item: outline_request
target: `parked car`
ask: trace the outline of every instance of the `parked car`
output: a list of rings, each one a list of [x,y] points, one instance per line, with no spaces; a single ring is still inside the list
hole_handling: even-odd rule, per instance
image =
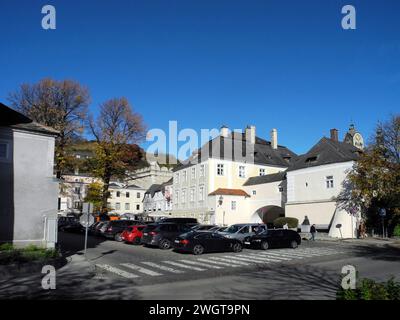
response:
[[[130,226],[125,229],[122,233],[121,236],[122,240],[127,243],[140,244],[143,233],[143,231],[146,227],[146,225],[133,225],[135,226]]]
[[[157,246],[162,249],[168,249],[172,247],[172,244],[178,235],[191,231],[190,227],[185,224],[177,223],[163,222],[163,223],[147,225],[143,231],[143,235],[141,241],[142,244],[152,246]]]
[[[184,218],[178,217],[176,218],[163,218],[158,221],[158,223],[172,223],[185,224],[191,227],[198,225],[198,222],[196,218]]]
[[[94,224],[93,224],[91,228],[89,228],[89,233],[92,235],[96,236],[100,236],[101,234],[101,228],[109,221],[99,221]]]
[[[58,219],[57,224],[58,222],[58,230],[62,230],[63,227],[76,222],[79,220],[74,216],[59,216]]]
[[[199,224],[194,226],[191,229],[194,231],[205,231],[212,230],[210,229],[217,227],[214,225]]]
[[[59,222],[59,228],[58,226],[59,231],[66,232],[76,233],[80,233],[84,232],[84,229],[77,218],[75,217],[63,217],[67,219],[63,219],[61,220],[63,221]]]
[[[236,224],[232,225],[224,230],[225,231],[218,232],[222,235],[228,238],[233,238],[239,240],[243,242],[249,238],[257,233],[267,230],[267,226],[264,224],[252,223],[254,224]]]
[[[215,226],[211,228],[207,231],[217,232],[221,232],[223,231],[228,227],[224,226]]]
[[[224,237],[223,235],[214,232],[202,231],[196,232],[191,232],[183,234],[177,237],[174,242],[174,249],[177,251],[181,251],[190,252],[195,255],[199,255],[205,252],[218,252],[229,251],[238,252],[242,251],[243,246],[242,242],[236,239]]]
[[[246,242],[253,247],[260,248],[264,250],[271,248],[285,247],[296,248],[301,244],[301,237],[296,231],[284,229],[268,229],[267,231],[253,236]]]
[[[113,220],[115,221],[110,221],[105,223],[100,229],[101,235],[107,238],[116,240],[117,241],[122,241],[121,237],[122,233],[127,227],[140,224],[140,222],[139,221],[131,220]]]

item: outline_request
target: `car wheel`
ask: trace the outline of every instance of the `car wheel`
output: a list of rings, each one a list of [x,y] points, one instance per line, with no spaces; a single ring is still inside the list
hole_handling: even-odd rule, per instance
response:
[[[133,243],[136,245],[139,245],[141,241],[142,240],[138,237],[136,237]]]
[[[170,249],[171,245],[170,241],[166,239],[162,239],[164,240],[161,240],[159,245],[160,249],[161,249],[165,250]]]
[[[238,243],[234,243],[232,248],[233,250],[233,252],[241,252],[243,248],[242,244]]]
[[[204,251],[204,247],[202,245],[198,244],[194,246],[193,249],[193,254],[196,255],[201,255]]]
[[[267,241],[263,241],[261,244],[261,249],[265,250],[269,249],[269,243]]]
[[[297,241],[293,240],[292,242],[291,240],[290,247],[294,249],[295,249],[299,246],[298,245]]]
[[[121,233],[116,233],[114,236],[115,241],[121,242],[122,240]]]

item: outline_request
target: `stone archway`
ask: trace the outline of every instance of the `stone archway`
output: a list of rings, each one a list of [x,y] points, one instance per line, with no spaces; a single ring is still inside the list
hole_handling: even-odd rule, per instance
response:
[[[264,223],[268,225],[271,225],[276,218],[283,217],[285,216],[285,212],[283,208],[279,206],[272,205],[268,205],[257,209],[253,215],[253,220],[260,220]]]

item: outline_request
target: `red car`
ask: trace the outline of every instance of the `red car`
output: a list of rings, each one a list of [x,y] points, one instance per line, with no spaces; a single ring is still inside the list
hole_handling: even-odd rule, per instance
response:
[[[136,225],[128,227],[126,230],[125,230],[122,232],[121,237],[123,241],[127,243],[140,244],[143,233],[142,232],[146,225]]]

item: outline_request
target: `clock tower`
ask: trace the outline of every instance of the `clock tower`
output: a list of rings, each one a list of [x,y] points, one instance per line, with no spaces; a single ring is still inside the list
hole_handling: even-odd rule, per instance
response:
[[[352,144],[354,146],[362,150],[364,149],[364,140],[361,134],[356,130],[354,125],[352,124],[351,124],[349,129],[345,136],[344,141],[346,143]]]

